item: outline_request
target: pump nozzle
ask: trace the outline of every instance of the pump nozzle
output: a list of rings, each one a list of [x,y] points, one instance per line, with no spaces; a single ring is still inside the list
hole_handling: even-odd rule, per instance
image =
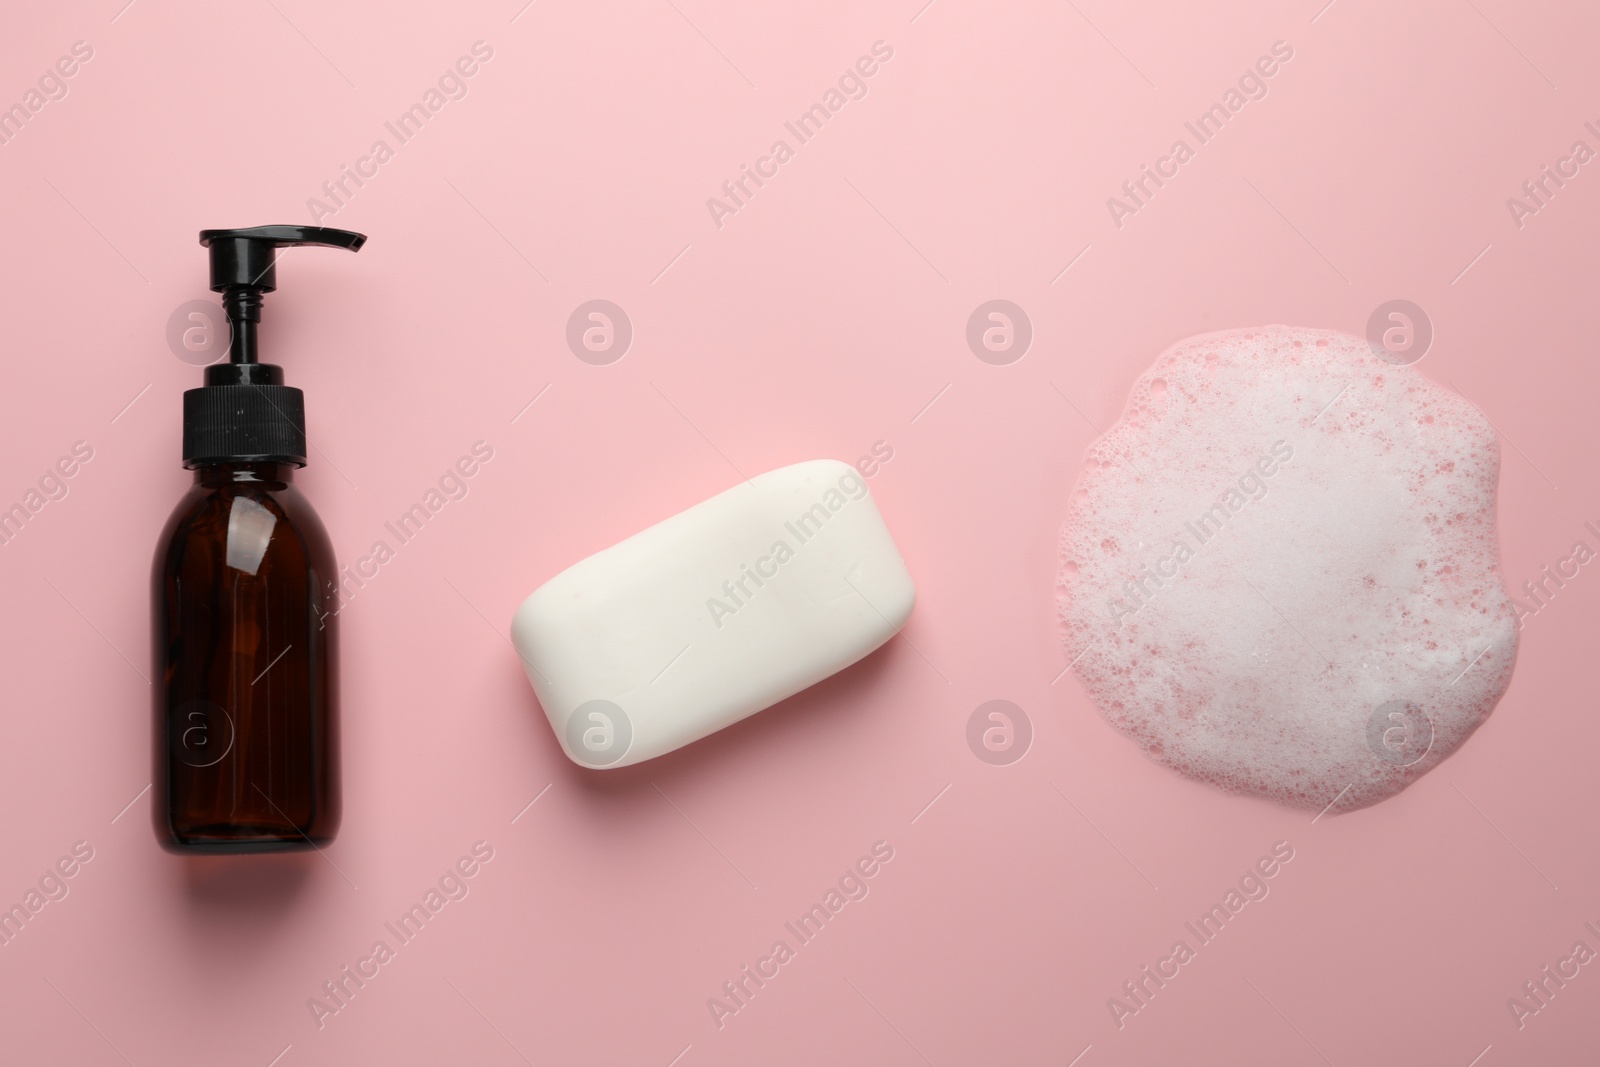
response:
[[[276,290],[275,253],[279,247],[318,245],[358,251],[368,239],[363,234],[324,227],[276,225],[250,228],[200,231],[200,244],[210,249],[210,289],[221,294],[232,332],[228,362],[207,366],[204,386],[184,392],[184,465],[192,467],[208,463],[268,460],[304,465],[306,453],[302,391],[283,385],[280,367],[257,362],[257,331],[263,294]]]
[[[224,305],[232,330],[229,358],[233,364],[252,364],[257,362],[255,325],[260,319],[261,295],[276,290],[275,251],[281,247],[316,245],[359,251],[367,239],[363,234],[331,228],[285,225],[271,225],[251,228],[200,231],[200,245],[210,248],[210,289],[224,294]]]

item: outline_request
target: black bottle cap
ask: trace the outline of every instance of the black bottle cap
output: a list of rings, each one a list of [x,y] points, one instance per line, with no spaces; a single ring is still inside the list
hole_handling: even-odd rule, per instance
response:
[[[283,384],[281,367],[257,362],[256,328],[264,294],[276,290],[275,253],[278,247],[317,245],[358,251],[366,241],[366,235],[332,228],[281,225],[229,230],[201,230],[200,244],[210,249],[210,289],[221,294],[232,332],[228,362],[207,366],[204,386],[184,392],[183,458],[186,469],[216,463],[269,462],[306,463],[303,392]]]

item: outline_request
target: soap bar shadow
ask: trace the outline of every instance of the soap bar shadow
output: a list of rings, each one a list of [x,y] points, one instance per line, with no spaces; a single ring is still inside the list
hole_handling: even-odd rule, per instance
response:
[[[569,759],[548,729],[541,732],[566,773],[566,781],[591,793],[611,797],[654,791],[655,782],[718,773],[718,768],[752,760],[770,759],[773,753],[784,751],[799,734],[848,729],[848,721],[871,715],[871,696],[880,686],[897,652],[893,639],[851,666],[765,709],[712,734],[659,757],[615,770],[582,768]],[[533,706],[541,720],[546,717],[534,696]]]

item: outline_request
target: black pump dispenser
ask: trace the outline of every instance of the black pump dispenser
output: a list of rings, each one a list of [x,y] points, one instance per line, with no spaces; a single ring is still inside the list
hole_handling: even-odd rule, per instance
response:
[[[257,328],[263,295],[276,290],[275,253],[279,247],[317,245],[358,251],[366,241],[366,235],[332,228],[284,225],[199,232],[200,244],[210,249],[210,289],[221,294],[231,330],[228,362],[207,366],[204,386],[184,392],[183,462],[186,469],[221,463],[276,462],[306,465],[303,392],[284,385],[281,367],[257,362]]]

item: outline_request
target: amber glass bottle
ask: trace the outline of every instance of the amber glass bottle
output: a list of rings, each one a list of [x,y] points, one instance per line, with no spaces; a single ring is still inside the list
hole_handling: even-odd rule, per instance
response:
[[[298,243],[360,249],[364,236],[325,228],[277,226],[201,233],[201,243],[211,249],[212,289],[221,293],[231,329],[228,361],[207,366],[204,386],[184,392],[183,464],[194,472],[194,484],[171,515],[158,544],[152,573],[154,820],[159,843],[179,852],[260,852],[321,847],[332,840],[340,823],[339,750],[335,556],[321,521],[293,483],[293,470],[306,464],[303,393],[282,383],[281,368],[256,360],[256,330],[263,294],[275,290],[275,248]]]
[[[196,468],[194,485],[172,515],[163,534],[154,567],[153,624],[158,660],[155,754],[156,824],[163,845],[183,851],[266,851],[322,846],[332,839],[340,822],[336,617],[324,608],[325,585],[336,575],[332,545],[314,511],[292,483],[292,466],[285,462],[207,464]]]

